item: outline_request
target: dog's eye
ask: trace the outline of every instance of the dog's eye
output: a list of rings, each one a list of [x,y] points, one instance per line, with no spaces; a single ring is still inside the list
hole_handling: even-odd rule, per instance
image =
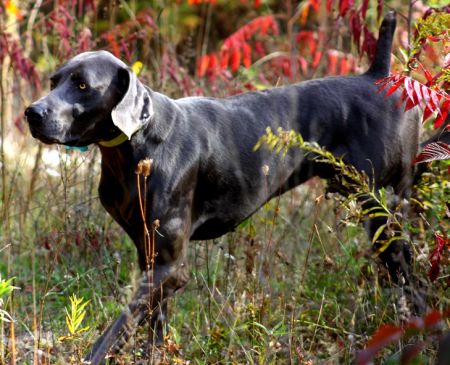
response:
[[[78,88],[81,90],[85,90],[87,87],[86,83],[82,82],[79,82],[78,84]]]
[[[50,90],[53,90],[56,86],[56,84],[54,80],[50,80]]]

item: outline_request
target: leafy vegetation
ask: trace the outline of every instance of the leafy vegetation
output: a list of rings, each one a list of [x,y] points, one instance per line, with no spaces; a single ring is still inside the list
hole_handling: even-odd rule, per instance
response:
[[[99,176],[99,153],[93,145],[84,153],[55,146],[43,146],[29,136],[22,114],[24,107],[48,89],[47,76],[60,64],[76,53],[91,49],[107,49],[128,62],[149,86],[173,97],[200,95],[223,96],[322,76],[355,73],[364,70],[373,51],[377,26],[384,10],[394,8],[399,14],[393,75],[382,85],[402,90],[406,107],[421,104],[426,114],[425,133],[448,120],[449,14],[448,2],[316,0],[292,1],[157,0],[143,1],[64,0],[59,2],[3,0],[0,5],[0,238],[0,364],[79,364],[81,357],[128,300],[139,272],[133,244],[100,206],[96,190]],[[449,161],[434,161],[417,184],[410,218],[401,227],[413,245],[415,257],[413,270],[422,283],[418,288],[432,311],[418,320],[405,292],[389,284],[389,277],[371,256],[371,246],[360,223],[361,209],[354,199],[326,193],[325,182],[315,179],[267,204],[235,232],[214,241],[192,243],[190,248],[191,280],[183,295],[176,295],[170,302],[170,316],[164,344],[152,356],[163,364],[335,364],[371,361],[393,363],[434,363],[440,336],[449,328]],[[132,340],[126,353],[117,356],[116,363],[138,363],[146,360],[147,327]],[[448,144],[441,142],[417,161],[431,161],[448,158]],[[137,176],[137,182],[146,184],[145,176]],[[318,153],[321,146],[307,146]]]

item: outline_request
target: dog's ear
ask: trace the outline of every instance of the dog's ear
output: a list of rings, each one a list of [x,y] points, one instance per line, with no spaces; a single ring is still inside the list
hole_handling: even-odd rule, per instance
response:
[[[133,71],[128,68],[119,69],[118,78],[119,88],[125,92],[123,97],[119,103],[114,107],[111,113],[113,123],[130,139],[133,134],[149,121],[153,114],[153,107],[150,93],[138,79]]]

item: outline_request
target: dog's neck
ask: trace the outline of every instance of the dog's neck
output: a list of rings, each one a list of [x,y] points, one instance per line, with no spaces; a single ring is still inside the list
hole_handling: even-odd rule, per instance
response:
[[[173,100],[166,96],[152,90],[147,87],[153,104],[154,113],[148,123],[136,133],[137,137],[141,136],[146,141],[151,140],[156,143],[160,143],[166,140],[169,136],[176,122],[174,117],[180,114],[175,111],[177,107]]]
[[[130,139],[123,133],[108,141],[99,142],[98,145],[102,154],[102,164],[109,167],[112,173],[116,169],[117,159],[122,159],[130,162],[124,165],[135,164],[145,158],[153,158],[157,149],[164,145],[163,142],[170,138],[171,132],[177,123],[176,116],[180,115],[179,111],[174,111],[180,107],[171,99],[163,95],[150,90],[154,110],[154,114],[147,124],[134,133]]]

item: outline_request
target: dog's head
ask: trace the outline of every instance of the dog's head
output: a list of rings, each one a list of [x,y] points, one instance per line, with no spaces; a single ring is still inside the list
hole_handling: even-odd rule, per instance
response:
[[[100,51],[83,53],[73,58],[51,76],[51,90],[48,94],[30,105],[25,112],[32,135],[46,143],[57,143],[72,146],[85,146],[90,144],[110,140],[123,132],[128,138],[151,119],[153,112],[152,103],[149,90],[144,87],[136,77],[133,71],[121,61],[108,52]]]

